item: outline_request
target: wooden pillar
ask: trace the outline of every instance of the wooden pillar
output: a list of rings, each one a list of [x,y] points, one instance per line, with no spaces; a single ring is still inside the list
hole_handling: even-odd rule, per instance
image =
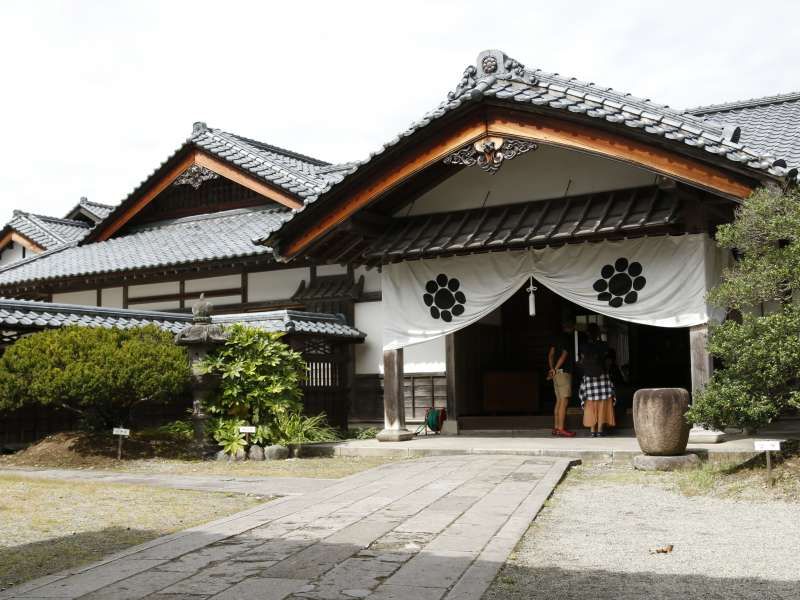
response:
[[[458,391],[456,372],[456,334],[452,333],[445,337],[446,370],[447,418],[442,427],[442,434],[458,435],[458,405],[457,401],[458,397],[457,389]]]
[[[692,326],[689,331],[690,341],[690,354],[692,394],[694,395],[705,387],[709,380],[713,369],[712,358],[707,348],[708,327],[707,324]]]
[[[708,334],[708,324],[692,326],[689,331],[690,341],[690,353],[692,397],[706,386],[710,379],[713,368],[712,358],[707,348]],[[718,443],[724,441],[725,436],[724,432],[707,429],[696,424],[690,432],[689,443]]]
[[[406,429],[405,420],[404,392],[403,385],[404,381],[403,364],[403,348],[392,350],[385,350],[383,354],[384,368],[384,391],[383,395],[385,427],[376,437],[380,441],[384,442],[395,441],[405,441],[413,438],[413,434]]]

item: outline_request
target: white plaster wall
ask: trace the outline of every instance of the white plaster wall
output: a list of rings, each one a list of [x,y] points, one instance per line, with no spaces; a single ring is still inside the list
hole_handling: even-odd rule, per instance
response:
[[[2,266],[16,262],[23,259],[23,246],[12,241],[0,254],[0,266]],[[34,253],[27,253],[28,256]]]
[[[358,281],[359,277],[364,276],[364,292],[377,292],[381,291],[381,272],[376,268],[368,269],[362,266],[355,269],[354,274],[355,280]]]
[[[332,264],[328,265],[319,265],[315,268],[318,276],[324,276],[345,274],[347,271],[347,266],[338,264]]]
[[[185,280],[185,289],[187,293],[198,292],[203,292],[217,290],[236,288],[240,288],[242,279],[240,274],[229,275],[204,278]]]
[[[382,341],[382,302],[363,302],[355,304],[355,327],[367,334],[365,342],[355,345],[356,374],[371,374],[382,372],[383,368]]]
[[[101,290],[101,305],[104,307],[119,308],[123,308],[123,287],[116,287],[114,288],[106,288]]]
[[[306,267],[296,269],[290,269],[251,273],[248,274],[248,300],[251,302],[255,301],[288,299],[295,293],[301,282],[309,278],[309,271]]]
[[[383,342],[382,338],[383,324],[383,311],[382,302],[363,302],[355,304],[355,326],[368,335],[365,342],[355,346],[356,374],[366,374],[383,373]],[[446,371],[445,344],[444,337],[408,347],[404,349],[404,372],[409,373],[421,373],[442,372]]]
[[[171,282],[164,282],[148,284],[134,285],[130,285],[128,288],[128,298],[130,299],[157,295],[178,294],[180,290],[180,285],[178,281],[173,281]]]
[[[491,176],[476,167],[467,167],[418,199],[411,208],[407,207],[398,212],[397,216],[435,213],[486,206],[503,205],[654,184],[656,177],[654,173],[616,161],[570,150],[541,145],[537,150],[505,162],[498,173]]]
[[[206,299],[210,302],[215,306],[221,306],[235,304],[240,304],[242,300],[241,295],[228,295],[230,296],[211,297]],[[195,300],[187,300],[187,307],[191,307]]]
[[[155,302],[136,304],[129,303],[129,309],[134,310],[143,310],[166,311],[175,311],[179,310],[179,301],[169,301],[167,302]]]
[[[86,290],[73,292],[57,293],[53,294],[53,302],[56,303],[73,304],[89,306],[96,306],[97,302],[97,291],[93,289],[91,290]]]

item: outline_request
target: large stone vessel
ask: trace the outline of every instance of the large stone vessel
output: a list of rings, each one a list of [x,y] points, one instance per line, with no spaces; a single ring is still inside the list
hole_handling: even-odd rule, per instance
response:
[[[675,456],[685,454],[691,427],[684,416],[689,406],[689,392],[681,388],[657,388],[655,389],[640,389],[635,393],[633,401],[633,415],[635,431],[641,450],[646,454],[656,456]]]

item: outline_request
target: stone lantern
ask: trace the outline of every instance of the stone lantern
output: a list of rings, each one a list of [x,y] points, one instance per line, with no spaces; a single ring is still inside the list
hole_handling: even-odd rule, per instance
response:
[[[199,453],[205,454],[206,442],[206,433],[205,428],[207,417],[204,410],[208,396],[217,388],[219,378],[215,375],[201,373],[200,364],[207,355],[216,347],[225,343],[228,337],[222,325],[212,323],[213,305],[201,296],[192,308],[193,321],[176,334],[175,344],[187,347],[192,371],[191,383],[193,399],[192,418],[194,427],[195,445]]]

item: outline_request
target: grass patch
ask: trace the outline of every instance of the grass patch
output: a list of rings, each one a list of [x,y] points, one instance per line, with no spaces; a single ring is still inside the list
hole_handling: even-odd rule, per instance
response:
[[[800,454],[794,447],[773,461],[773,486],[767,485],[765,459],[760,456],[744,464],[705,462],[698,468],[667,472],[648,472],[635,470],[632,466],[600,465],[581,466],[571,469],[566,482],[577,484],[591,481],[633,485],[654,485],[675,491],[687,496],[707,496],[761,502],[775,500],[800,503]]]
[[[388,457],[344,457],[292,459],[283,461],[252,461],[236,462],[199,460],[188,453],[189,442],[178,436],[165,432],[150,430],[133,436],[125,442],[122,461],[116,459],[116,439],[112,436],[74,432],[59,433],[48,437],[26,449],[15,454],[0,457],[0,468],[41,468],[90,469],[139,473],[163,473],[193,475],[214,475],[253,477],[305,477],[338,479],[399,459]]]
[[[0,474],[0,590],[42,576],[98,560],[107,555],[123,549],[161,536],[235,513],[265,501],[267,499],[240,494],[226,494],[176,490],[121,484],[35,480]]]

